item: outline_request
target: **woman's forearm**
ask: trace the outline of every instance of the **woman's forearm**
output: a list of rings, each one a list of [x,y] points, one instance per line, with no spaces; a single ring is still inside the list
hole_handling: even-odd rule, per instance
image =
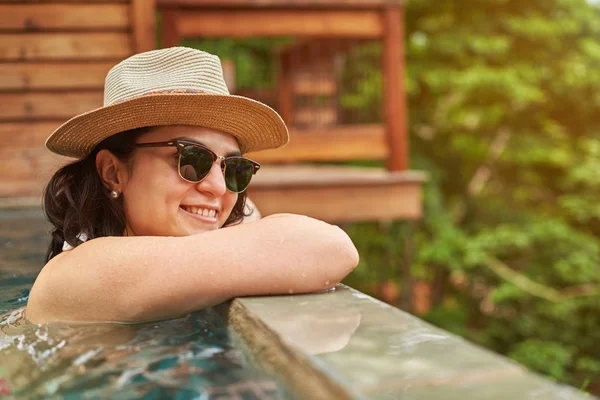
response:
[[[294,215],[274,215],[252,224],[242,225],[204,234],[181,238],[185,248],[192,249],[181,261],[182,265],[175,270],[165,261],[163,265],[171,271],[171,277],[168,282],[161,282],[159,276],[153,277],[141,287],[140,299],[149,288],[155,286],[152,309],[159,309],[161,298],[170,298],[171,303],[189,311],[218,303],[230,298],[239,296],[313,292],[333,287],[355,268],[358,262],[358,254],[348,235],[339,228],[311,218]]]
[[[240,271],[248,275],[258,272],[265,274],[269,279],[257,281],[255,286],[241,285],[241,292],[234,295],[250,295],[272,293],[301,293],[321,290],[334,286],[356,267],[359,257],[357,250],[346,233],[337,226],[307,217],[287,214],[280,214],[263,218],[260,232],[264,237],[257,237],[256,249],[246,256],[253,262],[239,267]]]

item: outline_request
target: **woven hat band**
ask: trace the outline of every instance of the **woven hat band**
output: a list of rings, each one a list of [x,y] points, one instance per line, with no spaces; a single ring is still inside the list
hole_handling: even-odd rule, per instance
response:
[[[161,90],[145,93],[141,95],[117,101],[112,104],[117,104],[123,102],[128,101],[147,96],[161,95],[178,94],[208,94],[205,92],[200,90],[186,89],[172,89],[168,90]]]

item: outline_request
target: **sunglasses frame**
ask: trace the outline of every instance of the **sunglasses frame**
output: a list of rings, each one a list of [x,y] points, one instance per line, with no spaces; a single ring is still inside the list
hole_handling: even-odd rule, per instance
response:
[[[250,162],[253,168],[252,175],[255,175],[260,168],[260,164],[258,162],[242,156],[233,156],[225,157],[218,155],[210,149],[204,145],[186,140],[181,140],[177,139],[164,142],[154,142],[137,144],[133,147],[139,148],[140,147],[175,147],[178,155],[178,165],[177,167],[179,176],[187,182],[194,183],[202,182],[208,175],[208,173],[198,181],[191,181],[183,177],[180,170],[182,151],[189,146],[201,148],[213,156],[213,163],[220,159],[220,165],[225,182],[226,183],[225,175],[227,160],[236,159],[242,159]],[[245,191],[248,186],[241,191],[235,191],[231,190],[227,187],[228,190],[234,193],[241,193]]]

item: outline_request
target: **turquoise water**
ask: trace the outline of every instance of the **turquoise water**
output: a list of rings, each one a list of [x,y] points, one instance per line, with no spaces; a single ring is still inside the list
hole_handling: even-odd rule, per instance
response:
[[[32,210],[0,211],[0,397],[36,399],[95,399],[114,398],[231,400],[250,399],[278,399],[283,397],[277,384],[245,366],[243,354],[233,346],[225,323],[218,313],[211,309],[194,313],[175,320],[133,325],[99,324],[68,324],[32,325],[25,320],[23,312],[31,286],[42,265],[48,239],[47,226],[40,213]]]

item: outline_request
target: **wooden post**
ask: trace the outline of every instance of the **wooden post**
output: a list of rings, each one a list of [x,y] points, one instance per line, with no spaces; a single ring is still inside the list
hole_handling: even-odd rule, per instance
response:
[[[178,23],[178,18],[179,10],[170,8],[166,8],[162,13],[162,27],[161,31],[162,47],[165,48],[172,47],[180,45],[181,39]]]
[[[133,47],[134,53],[138,53],[148,51],[155,49],[155,17],[156,11],[155,0],[132,0],[131,7],[131,19],[133,35]]]
[[[279,80],[278,84],[279,88],[279,113],[288,126],[293,124],[292,118],[293,112],[293,90],[292,67],[291,57],[290,52],[284,51],[279,55]]]
[[[390,150],[390,156],[388,160],[388,170],[393,171],[400,171],[408,169],[408,163],[407,104],[404,81],[405,77],[403,25],[403,8],[390,6],[385,8],[383,12],[384,28],[383,80],[385,120],[386,133]]]

